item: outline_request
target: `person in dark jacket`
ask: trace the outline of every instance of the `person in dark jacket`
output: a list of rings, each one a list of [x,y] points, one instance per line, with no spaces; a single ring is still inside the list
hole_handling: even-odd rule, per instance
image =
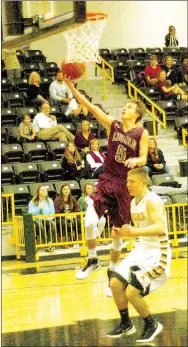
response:
[[[50,103],[44,98],[43,93],[43,92],[40,87],[40,75],[35,71],[34,71],[30,74],[29,79],[29,87],[27,91],[27,101],[28,105],[39,107],[43,104],[46,103]]]
[[[62,167],[65,171],[64,176],[65,179],[85,178],[90,178],[91,174],[89,165],[83,160],[82,160],[81,156],[76,147],[73,143],[69,142],[68,142],[66,146],[64,154],[62,160]]]
[[[160,174],[169,173],[169,168],[166,164],[166,163],[162,150],[159,149],[157,145],[157,143],[154,137],[150,137],[149,141],[148,150],[148,154],[146,166],[144,166],[145,170],[150,174]]]
[[[163,69],[166,73],[166,81],[168,81],[169,85],[170,86],[176,84],[177,84],[177,73],[176,69],[173,65],[173,58],[169,55],[170,56],[166,56],[164,61],[164,65],[162,67],[162,71]]]
[[[94,134],[90,131],[90,124],[87,120],[83,120],[81,124],[81,130],[76,133],[74,141],[75,145],[80,153],[82,158],[85,158],[90,149],[89,148],[89,144],[91,140],[95,138]]]
[[[178,41],[176,37],[176,31],[175,27],[171,25],[170,27],[169,25],[169,32],[165,37],[165,46],[168,47],[178,47],[179,42]]]

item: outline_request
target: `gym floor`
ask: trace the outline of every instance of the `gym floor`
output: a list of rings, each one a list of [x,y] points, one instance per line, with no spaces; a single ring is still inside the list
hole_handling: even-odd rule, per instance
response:
[[[98,272],[93,273],[85,280],[81,281],[75,280],[75,271],[84,264],[84,259],[73,259],[48,261],[34,264],[29,264],[22,261],[3,261],[2,266],[2,346],[25,346],[29,347],[36,346],[133,346],[141,345],[146,346],[187,346],[187,315],[186,311],[187,293],[187,256],[172,260],[170,276],[164,286],[148,296],[147,300],[154,315],[163,325],[163,331],[151,343],[143,344],[135,343],[136,337],[140,335],[143,325],[142,320],[130,305],[130,313],[136,328],[136,333],[130,336],[117,339],[106,338],[106,333],[112,329],[119,321],[119,315],[113,300],[105,296],[105,288],[107,284],[106,272],[109,256],[100,256],[102,267]]]

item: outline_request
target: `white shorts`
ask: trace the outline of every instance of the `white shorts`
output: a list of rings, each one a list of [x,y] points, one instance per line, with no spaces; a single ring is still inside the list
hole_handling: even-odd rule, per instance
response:
[[[164,284],[168,277],[170,264],[171,254],[170,249],[168,252],[167,264],[164,272],[157,277],[153,278],[146,276],[147,272],[151,271],[159,265],[161,254],[160,248],[147,245],[140,244],[135,247],[127,257],[121,261],[121,262],[111,276],[118,278],[122,282],[126,284],[124,285],[130,284],[134,286],[141,291],[141,295],[144,296],[157,289]],[[136,282],[138,279],[138,284],[141,284],[141,287],[134,285],[133,277],[136,278]],[[138,269],[135,268],[138,267]]]

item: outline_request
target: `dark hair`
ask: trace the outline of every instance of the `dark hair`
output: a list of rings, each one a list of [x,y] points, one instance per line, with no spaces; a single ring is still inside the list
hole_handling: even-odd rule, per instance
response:
[[[62,202],[60,206],[61,211],[62,210],[64,206],[63,204],[64,200],[63,193],[62,194],[62,189],[67,186],[68,188],[69,186],[70,192],[68,199],[68,202],[70,206],[70,210],[73,210],[73,202],[70,186],[67,184],[62,184],[60,188],[60,193],[59,195]]]
[[[157,59],[155,60],[159,61],[158,60],[156,55],[150,55],[149,60]]]

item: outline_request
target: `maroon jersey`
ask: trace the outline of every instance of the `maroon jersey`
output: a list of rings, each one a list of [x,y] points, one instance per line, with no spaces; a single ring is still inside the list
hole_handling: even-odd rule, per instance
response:
[[[113,177],[114,178],[116,177],[122,180],[127,179],[127,174],[130,169],[125,166],[125,161],[130,158],[139,157],[139,142],[144,130],[144,129],[140,127],[134,128],[130,130],[125,132],[121,123],[116,120],[112,122],[109,139],[108,140],[108,149],[104,167],[104,173]]]

